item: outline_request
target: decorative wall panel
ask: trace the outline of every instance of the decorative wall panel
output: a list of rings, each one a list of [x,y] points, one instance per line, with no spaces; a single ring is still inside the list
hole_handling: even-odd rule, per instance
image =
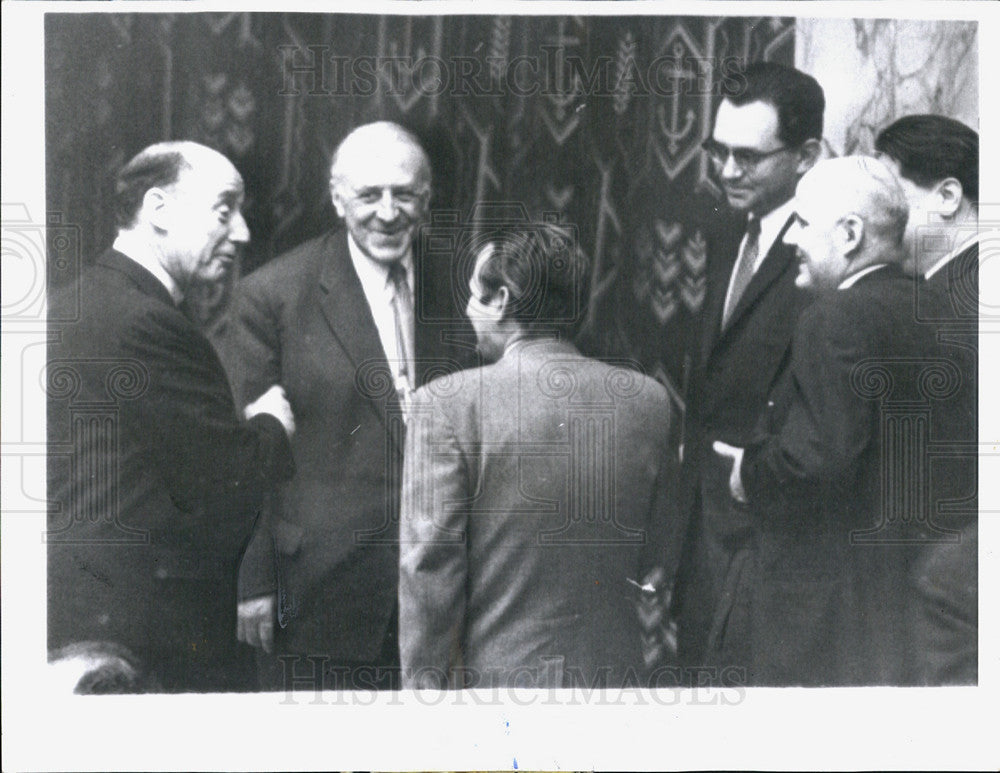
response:
[[[791,64],[796,58],[796,24],[789,18],[490,16],[423,17],[277,13],[47,15],[47,174],[49,211],[82,228],[83,252],[90,259],[114,238],[110,200],[114,171],[149,142],[186,137],[206,143],[231,157],[248,183],[247,217],[253,237],[241,269],[244,273],[326,228],[334,216],[327,189],[330,152],[352,127],[381,117],[400,121],[420,133],[433,159],[436,182],[433,209],[467,223],[477,203],[515,202],[535,218],[547,214],[573,224],[593,265],[590,318],[579,342],[588,353],[633,358],[662,380],[680,401],[691,325],[704,299],[706,236],[723,205],[698,143],[710,132],[719,78],[734,64],[763,58]],[[932,83],[924,84],[913,62],[894,56],[908,30],[896,23],[826,20],[800,25],[800,62],[836,94],[852,81],[830,62],[830,28],[848,32],[862,67],[895,61],[888,87],[881,69],[853,103],[829,112],[838,151],[864,146],[875,122],[913,103],[909,97],[918,82],[927,107],[954,108],[939,83],[957,66],[974,82],[974,71],[961,64],[974,42],[975,30],[930,23],[926,51],[939,59]],[[191,309],[207,326],[225,305],[228,287],[202,288]]]

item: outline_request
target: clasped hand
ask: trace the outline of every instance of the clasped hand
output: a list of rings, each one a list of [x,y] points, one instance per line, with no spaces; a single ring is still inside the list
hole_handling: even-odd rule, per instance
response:
[[[247,406],[244,411],[244,417],[248,420],[261,413],[268,413],[275,417],[282,425],[290,439],[295,433],[295,422],[291,407],[284,390],[282,386],[276,384],[271,387],[255,401]]]

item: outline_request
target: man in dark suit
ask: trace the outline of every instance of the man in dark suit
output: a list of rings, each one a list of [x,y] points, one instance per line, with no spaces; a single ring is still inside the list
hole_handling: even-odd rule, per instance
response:
[[[396,588],[398,572],[398,501],[402,462],[402,432],[411,393],[432,369],[449,367],[439,356],[440,330],[422,322],[433,317],[431,289],[417,279],[425,275],[415,258],[414,241],[426,218],[431,191],[431,167],[416,137],[396,124],[381,121],[354,129],[337,148],[332,161],[330,187],[333,204],[346,225],[296,247],[241,281],[216,341],[240,404],[249,403],[275,383],[286,388],[299,428],[292,444],[298,473],[273,501],[242,562],[239,613],[242,639],[262,650],[259,657],[261,684],[266,689],[395,687],[398,677]]]
[[[747,504],[759,564],[749,588],[750,683],[767,685],[852,685],[908,683],[912,669],[913,643],[909,629],[906,575],[914,533],[907,514],[920,486],[911,471],[932,402],[947,396],[943,375],[951,371],[940,360],[933,329],[915,320],[912,283],[900,269],[908,204],[890,169],[874,158],[850,157],[819,162],[798,184],[795,201],[796,221],[784,237],[802,256],[797,284],[817,294],[797,323],[793,344],[787,412],[781,424],[740,450],[717,440],[713,447],[731,464],[730,488],[735,500]]]
[[[248,233],[241,211],[243,181],[227,158],[199,144],[182,142],[151,145],[121,170],[116,185],[116,218],[119,230],[114,246],[85,271],[80,282],[53,295],[50,308],[54,338],[49,354],[49,492],[53,501],[48,530],[48,635],[50,650],[89,641],[128,648],[151,679],[170,692],[241,689],[235,635],[236,570],[266,488],[291,476],[291,414],[280,389],[270,390],[246,410],[247,423],[240,422],[224,372],[210,344],[177,306],[193,280],[220,280]]]
[[[438,379],[417,391],[406,446],[401,522],[400,635],[404,685],[411,687],[549,687],[638,685],[644,676],[640,625],[634,604],[640,594],[654,592],[652,577],[673,579],[682,529],[676,514],[675,461],[669,448],[670,404],[664,387],[641,374],[582,357],[567,338],[580,321],[588,269],[567,228],[540,225],[503,233],[477,253],[467,309],[482,354],[491,364]]]
[[[961,374],[961,388],[935,412],[930,441],[951,450],[936,457],[930,469],[930,507],[925,517],[924,545],[912,571],[911,580],[916,593],[913,614],[917,663],[915,678],[919,684],[975,684],[978,677],[978,500],[977,483],[978,307],[979,234],[978,229],[978,134],[957,120],[937,115],[915,115],[903,117],[881,131],[874,144],[882,159],[895,171],[911,208],[907,232],[907,269],[917,277],[918,317],[936,327],[943,351]]]
[[[957,120],[938,115],[906,115],[881,131],[875,141],[875,148],[880,158],[894,170],[910,205],[910,215],[906,235],[907,258],[903,269],[934,284],[939,284],[951,297],[955,315],[974,321],[977,317],[978,295],[975,288],[978,281],[978,187],[979,138],[977,133]]]
[[[824,105],[823,90],[813,78],[790,67],[763,62],[753,64],[734,78],[717,111],[712,136],[703,143],[714,164],[729,205],[741,222],[734,236],[718,232],[708,253],[707,295],[701,318],[701,332],[688,391],[684,444],[684,480],[689,482],[690,532],[675,597],[680,660],[685,665],[721,668],[746,665],[746,603],[735,596],[744,574],[753,570],[748,514],[729,497],[727,469],[710,449],[714,439],[743,446],[758,423],[769,420],[768,398],[787,369],[793,327],[802,302],[794,283],[797,270],[794,248],[781,242],[792,215],[791,201],[797,181],[813,165],[820,151]]]

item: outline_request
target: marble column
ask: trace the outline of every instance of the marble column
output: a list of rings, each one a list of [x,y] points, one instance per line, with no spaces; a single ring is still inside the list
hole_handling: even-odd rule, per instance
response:
[[[870,152],[877,132],[897,118],[911,113],[940,113],[961,121],[979,131],[978,68],[978,26],[976,22],[891,19],[817,19],[801,18],[796,20],[795,41],[795,61],[798,68],[813,75],[824,88],[826,99],[825,136],[831,152],[837,155]]]

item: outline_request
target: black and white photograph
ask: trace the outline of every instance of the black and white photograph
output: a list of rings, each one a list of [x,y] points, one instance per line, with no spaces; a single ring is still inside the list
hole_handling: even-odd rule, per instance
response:
[[[984,172],[998,168],[996,97],[1000,12],[979,0],[916,3],[736,2],[395,2],[261,7],[195,2],[6,2],[3,8],[3,769],[301,769],[464,770],[996,768],[987,716],[999,682],[995,605],[998,419],[992,401],[1000,194]]]

